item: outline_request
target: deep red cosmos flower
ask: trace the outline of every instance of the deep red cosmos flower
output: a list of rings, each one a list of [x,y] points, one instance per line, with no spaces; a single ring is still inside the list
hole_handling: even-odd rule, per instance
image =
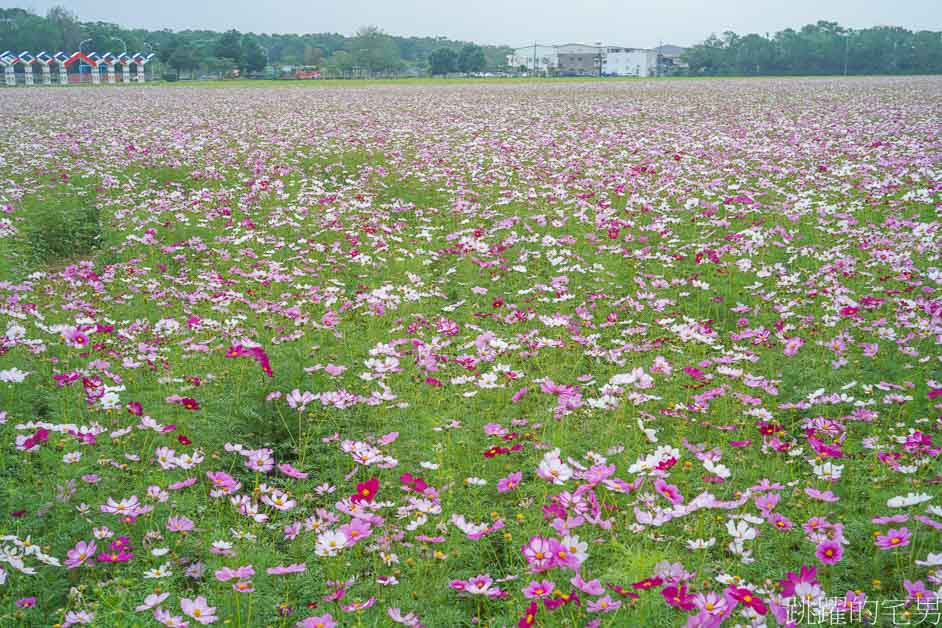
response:
[[[356,493],[350,497],[353,502],[372,502],[378,490],[378,478],[374,476],[367,481],[362,483],[358,483]]]

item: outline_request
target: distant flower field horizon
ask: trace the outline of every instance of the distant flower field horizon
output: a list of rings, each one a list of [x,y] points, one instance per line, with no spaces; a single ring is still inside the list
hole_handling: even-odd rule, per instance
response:
[[[157,87],[9,90],[0,92],[6,131],[0,146],[0,625],[59,626],[663,626],[940,625],[942,608],[942,78],[890,78],[262,87]]]

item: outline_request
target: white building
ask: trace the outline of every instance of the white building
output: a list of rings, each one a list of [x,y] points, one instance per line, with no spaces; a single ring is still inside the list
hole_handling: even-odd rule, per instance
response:
[[[524,68],[529,72],[548,75],[603,76],[628,76],[649,77],[658,75],[658,52],[654,50],[632,48],[616,46],[591,45],[571,43],[553,46],[536,44],[515,49],[513,53],[507,57],[508,66],[513,69]]]
[[[508,65],[512,68],[516,69],[522,67],[526,67],[527,71],[546,74],[554,72],[558,65],[558,61],[557,46],[534,45],[518,48],[514,50],[513,54],[508,55]]]
[[[658,54],[655,50],[639,49],[610,49],[602,57],[602,74],[613,76],[627,76],[648,77],[657,75]]]

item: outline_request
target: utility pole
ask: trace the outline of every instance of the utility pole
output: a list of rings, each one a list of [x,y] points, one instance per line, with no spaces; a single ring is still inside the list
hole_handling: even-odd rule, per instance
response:
[[[848,69],[849,43],[849,36],[850,38],[849,31],[845,36],[845,48],[844,63],[843,74],[846,78]]]
[[[659,39],[656,60],[656,76],[660,77],[662,73],[662,60],[663,38]]]

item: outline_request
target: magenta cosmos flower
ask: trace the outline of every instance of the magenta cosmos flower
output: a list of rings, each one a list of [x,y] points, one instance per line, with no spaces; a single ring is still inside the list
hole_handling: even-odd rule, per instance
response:
[[[664,587],[661,592],[664,599],[668,604],[686,611],[691,610],[696,607],[693,596],[688,594],[686,585],[682,584]]]
[[[728,591],[730,596],[744,605],[749,607],[759,614],[764,616],[767,612],[767,608],[761,599],[754,593],[750,590],[745,588],[730,588]]]
[[[843,551],[841,544],[834,541],[829,540],[821,543],[817,546],[815,554],[818,559],[822,564],[829,565],[835,564],[842,559]]]

